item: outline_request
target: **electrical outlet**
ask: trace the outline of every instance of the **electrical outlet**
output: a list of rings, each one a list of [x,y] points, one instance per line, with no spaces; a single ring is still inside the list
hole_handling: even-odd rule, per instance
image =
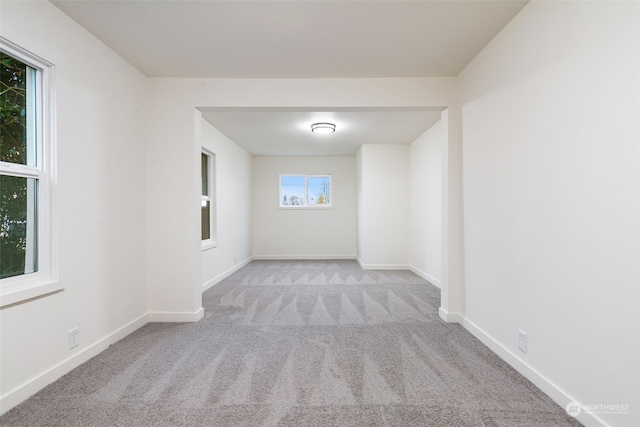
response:
[[[74,348],[79,346],[79,331],[78,327],[76,327],[68,331],[69,349],[70,350]]]
[[[527,353],[527,334],[521,330],[518,330],[518,347],[523,353]]]

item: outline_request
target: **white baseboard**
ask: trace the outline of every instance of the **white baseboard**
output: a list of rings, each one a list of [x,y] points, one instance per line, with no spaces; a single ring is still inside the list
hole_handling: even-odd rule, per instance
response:
[[[438,312],[441,319],[448,323],[460,323],[462,322],[464,318],[461,314],[457,313],[451,313],[444,309],[445,308],[440,307]]]
[[[148,318],[149,322],[160,323],[166,322],[171,323],[183,323],[196,322],[200,320],[204,315],[204,310],[201,306],[196,312],[148,312]]]
[[[210,288],[223,280],[241,268],[245,266],[251,262],[255,257],[250,257],[240,263],[233,266],[233,267],[210,280],[206,282],[202,285],[202,292],[204,292]]]
[[[9,391],[0,398],[0,416],[24,401],[43,388],[57,380],[74,369],[103,351],[110,346],[133,332],[148,323],[148,315],[144,314],[136,319],[93,344],[79,351],[63,361],[13,390]]]
[[[426,280],[438,288],[441,288],[441,284],[440,280],[437,279],[425,272],[413,266],[410,266],[411,271],[413,272],[417,275]]]
[[[346,259],[351,260],[356,259],[356,255],[254,255],[253,258],[255,260],[335,260],[339,259],[341,260]]]
[[[411,270],[411,269],[409,265],[399,264],[361,264],[362,269],[365,270]]]
[[[533,368],[527,362],[497,341],[476,325],[465,317],[457,314],[460,319],[459,323],[469,332],[522,375],[534,384],[554,401],[563,409],[571,402],[577,401],[549,379]],[[609,425],[596,415],[583,411],[575,418],[587,427],[601,427]],[[440,307],[441,312],[440,317],[442,317],[442,312],[447,313]]]
[[[363,263],[361,259],[356,256],[356,260],[360,265],[363,270],[411,270],[411,266],[407,264],[367,264]]]

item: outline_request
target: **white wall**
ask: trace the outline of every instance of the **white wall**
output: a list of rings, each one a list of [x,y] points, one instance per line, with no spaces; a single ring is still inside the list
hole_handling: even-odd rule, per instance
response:
[[[141,74],[48,2],[2,2],[0,20],[2,36],[54,64],[57,108],[57,227],[59,255],[59,278],[64,291],[0,309],[2,374],[0,379],[1,411],[6,411],[37,390],[103,349],[120,337],[145,323],[147,309],[146,206],[145,80]],[[67,330],[79,326],[79,347],[69,352]]]
[[[410,261],[409,215],[409,146],[390,144],[363,144],[357,154],[358,196],[358,239],[357,256],[363,268],[408,268]]]
[[[463,106],[466,308],[464,314],[470,328],[515,365],[528,372],[555,399],[566,402],[560,391],[580,404],[629,404],[630,415],[601,414],[596,416],[611,426],[640,425],[640,346],[639,267],[640,252],[639,153],[639,4],[635,2],[530,2],[460,75]],[[517,347],[517,329],[528,332],[528,354],[521,353]],[[594,426],[594,419],[584,416],[581,421]]]
[[[255,258],[313,259],[318,258],[355,258],[356,246],[356,197],[355,156],[313,156],[275,157],[253,156],[253,223],[254,237],[253,252]],[[279,174],[330,174],[332,178],[332,209],[279,209]]]
[[[409,146],[409,155],[410,187],[409,198],[410,218],[409,225],[410,233],[411,265],[414,271],[433,284],[439,287],[441,278],[442,248],[442,238],[441,234],[442,226],[442,149],[443,143],[442,139],[441,122],[437,122]]]
[[[215,154],[216,163],[215,168],[216,220],[216,246],[202,251],[202,270],[201,282],[205,290],[218,282],[241,266],[250,261],[252,255],[251,218],[251,155],[244,150],[206,121],[202,119],[202,128],[201,141],[202,146]]]

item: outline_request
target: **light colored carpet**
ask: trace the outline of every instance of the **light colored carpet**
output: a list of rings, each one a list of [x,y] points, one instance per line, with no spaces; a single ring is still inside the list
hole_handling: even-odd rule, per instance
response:
[[[545,426],[580,425],[555,403],[459,326],[444,323],[438,318],[439,290],[409,271],[362,271],[355,261],[254,261],[202,295],[206,317],[196,324],[148,324],[46,388],[0,418],[1,426],[368,426]]]

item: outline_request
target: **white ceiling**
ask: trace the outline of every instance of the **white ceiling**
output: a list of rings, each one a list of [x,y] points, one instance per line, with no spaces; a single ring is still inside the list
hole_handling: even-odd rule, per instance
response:
[[[154,77],[312,78],[353,77],[426,77],[456,76],[477,54],[519,11],[526,2],[521,0],[473,1],[452,0],[440,1],[259,1],[73,0],[53,0],[54,4],[145,74]]]
[[[269,109],[241,109],[229,110],[203,109],[203,118],[228,137],[253,155],[352,155],[356,153],[361,144],[409,144],[440,119],[441,112],[436,109],[327,109],[321,112],[307,109]],[[336,124],[336,132],[328,135],[311,133],[311,124],[317,122],[328,122]]]
[[[51,0],[55,5],[146,75],[150,77],[261,78],[323,78],[430,77],[456,76],[524,6],[528,0],[451,0],[375,1],[341,0],[231,1],[203,0]],[[203,117],[253,155],[331,155],[354,154],[362,143],[386,143],[409,144],[439,119],[440,111],[401,109],[357,110],[328,108],[322,111],[303,109],[236,109],[204,111]],[[332,121],[339,127],[336,133],[327,137],[310,133],[310,124],[317,121]]]

